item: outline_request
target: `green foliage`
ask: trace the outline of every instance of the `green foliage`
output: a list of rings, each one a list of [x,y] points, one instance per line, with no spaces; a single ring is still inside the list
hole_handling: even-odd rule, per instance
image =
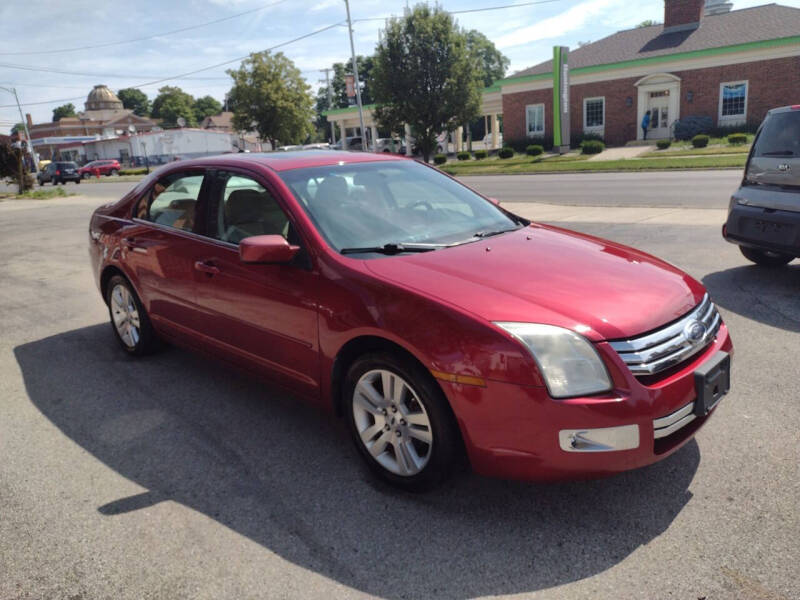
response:
[[[146,94],[140,90],[135,88],[125,88],[118,91],[117,95],[122,102],[125,108],[133,110],[134,114],[141,116],[148,116],[150,112],[150,102]]]
[[[471,160],[471,154],[468,152],[463,151],[465,152],[458,152],[456,156],[459,161]]]
[[[605,148],[605,144],[599,140],[588,139],[580,142],[581,153],[587,155],[594,154],[598,154],[602,152]]]
[[[514,149],[510,147],[503,147],[498,151],[498,155],[500,159],[508,159],[514,157]]]
[[[154,100],[152,106],[152,116],[162,120],[165,125],[172,126],[177,125],[178,118],[182,117],[185,119],[188,126],[196,126],[197,123],[193,107],[195,101],[193,97],[178,87],[172,86],[164,86],[158,90],[159,94]]]
[[[441,165],[447,162],[447,156],[444,154],[435,154],[433,158],[435,164],[437,165]]]
[[[196,99],[193,105],[195,116],[198,122],[199,123],[208,116],[212,116],[220,114],[222,111],[222,104],[211,96],[209,95]]]
[[[13,182],[18,185],[20,184],[20,165],[22,157],[22,149],[14,148],[8,144],[0,144],[0,178],[8,178]],[[25,167],[23,160],[22,162],[22,184],[19,191],[22,192],[33,187],[33,178]]]
[[[665,139],[661,140],[657,140],[656,145],[659,149],[664,150],[670,147],[672,142],[668,139]]]
[[[644,28],[663,24],[662,23],[651,19],[647,20],[643,21],[636,26],[636,28]]]
[[[401,135],[402,124],[408,122],[416,139],[416,143],[426,162],[436,145],[436,136],[443,131],[450,131],[478,117],[480,107],[483,73],[476,55],[469,51],[465,33],[457,26],[452,16],[439,7],[420,4],[400,18],[392,18],[387,21],[383,38],[377,47],[372,77],[374,99],[377,104],[375,115],[382,128]]]
[[[14,124],[10,131],[10,134],[13,134],[18,131],[23,133],[24,135],[25,128],[25,124],[21,122]]]
[[[488,151],[486,150],[478,150],[474,152],[474,156],[476,160],[480,160],[485,159],[488,157]]]
[[[122,169],[119,171],[119,175],[141,175],[147,173],[147,167],[142,167],[140,168],[136,168]]]
[[[53,111],[53,116],[52,121],[55,122],[59,121],[63,117],[76,117],[75,106],[71,103],[69,103],[64,105],[56,107]]]
[[[484,34],[476,30],[471,30],[466,33],[466,42],[468,51],[475,56],[482,70],[481,76],[484,87],[489,87],[496,81],[503,78],[510,63],[509,59],[498,50],[492,41],[487,38]]]
[[[727,140],[730,145],[742,145],[747,143],[748,139],[746,134],[742,133],[735,133],[728,135]]]
[[[707,146],[710,139],[708,135],[704,134],[699,134],[694,136],[691,140],[693,147],[698,148],[703,148]]]
[[[526,154],[530,156],[538,156],[543,154],[544,150],[543,146],[533,144],[526,147]]]
[[[292,61],[282,53],[261,52],[252,54],[242,62],[239,69],[226,71],[233,78],[234,84],[229,94],[229,100],[234,108],[234,126],[240,130],[248,130],[255,127],[261,138],[269,140],[273,148],[277,147],[279,139],[282,144],[295,144],[303,142],[313,131],[313,101],[309,87]]]

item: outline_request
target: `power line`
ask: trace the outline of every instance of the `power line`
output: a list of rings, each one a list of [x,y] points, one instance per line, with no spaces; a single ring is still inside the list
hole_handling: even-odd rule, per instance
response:
[[[90,49],[95,49],[127,44],[154,39],[160,37],[201,28],[234,19],[261,11],[289,1],[290,0],[277,0],[276,2],[211,21],[199,24],[162,32],[142,37],[119,41],[77,47],[52,50],[26,51],[14,52],[0,52],[0,55],[35,55],[52,54],[72,52]]]
[[[249,55],[225,61],[177,75],[162,78],[129,87],[134,88],[140,88],[178,79],[182,79],[189,75],[192,75],[247,59]],[[271,51],[324,32],[344,24],[344,20],[340,22],[334,23],[300,36],[272,46],[261,51],[266,52]],[[85,95],[79,97],[65,98],[52,100],[28,103],[20,103],[24,106],[33,106],[50,104],[84,99]],[[16,105],[0,105],[0,108],[8,108]]]
[[[0,67],[4,68],[28,71],[53,73],[58,74],[75,76],[132,79],[145,79],[162,77],[161,75],[123,74],[78,72],[66,71],[44,67],[33,67],[26,65],[22,65],[6,63],[0,63]],[[193,80],[228,80],[228,77],[199,77],[197,78],[186,78]],[[61,86],[52,86],[56,88]]]
[[[531,1],[513,4],[479,8],[459,10],[457,11],[445,10],[444,12],[451,14],[462,14],[482,12],[522,7],[545,4],[564,1],[565,0],[535,0]],[[353,22],[384,21],[392,16],[387,16],[385,17],[375,17],[356,19]]]

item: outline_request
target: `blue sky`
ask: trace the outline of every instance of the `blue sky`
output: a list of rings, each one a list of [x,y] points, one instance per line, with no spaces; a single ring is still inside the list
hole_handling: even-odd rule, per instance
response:
[[[0,87],[16,86],[22,104],[69,98],[81,110],[86,96],[94,84],[105,83],[114,90],[184,73],[242,56],[345,20],[344,0],[141,0],[134,2],[72,0],[68,2],[21,0],[4,0],[0,5],[0,22],[20,33],[17,39],[6,37],[0,49]],[[456,15],[461,27],[483,31],[511,60],[510,73],[548,59],[555,43],[575,47],[579,42],[596,40],[648,19],[663,20],[663,0],[550,0],[541,4]],[[322,75],[318,70],[347,59],[349,52],[346,27],[337,27],[280,49],[295,63],[315,90]],[[142,88],[152,99],[161,85],[177,85],[196,96],[210,94],[221,101],[231,84],[224,71],[235,64],[198,73],[187,79],[170,81]],[[351,0],[352,19],[376,18],[401,14],[407,2],[394,0]],[[216,24],[142,41],[94,49],[46,54],[19,54],[26,52],[52,51],[140,38],[216,20],[254,9],[262,9]],[[372,53],[383,23],[379,20],[354,24],[356,53]],[[526,0],[441,0],[440,5],[447,10],[455,11],[522,3]],[[6,132],[20,119],[11,95],[0,89],[0,132]],[[31,113],[35,122],[50,121],[54,107],[65,102],[25,106],[22,111]],[[765,4],[766,0],[734,0],[734,10]],[[13,68],[9,66],[79,72],[89,75],[66,75]],[[800,8],[800,0],[783,0],[779,3]]]

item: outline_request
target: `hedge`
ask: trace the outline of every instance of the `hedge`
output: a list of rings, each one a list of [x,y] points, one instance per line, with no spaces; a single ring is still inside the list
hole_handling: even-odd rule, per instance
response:
[[[593,154],[598,154],[602,152],[605,148],[605,144],[598,140],[583,140],[580,145],[581,149],[581,153],[586,155]]]
[[[727,140],[730,145],[742,145],[747,143],[747,135],[743,133],[735,133],[728,135]]]
[[[545,151],[542,145],[530,145],[526,147],[526,154],[530,156],[536,156],[540,155]]]
[[[655,143],[659,149],[664,150],[670,147],[671,145],[671,140],[667,139],[663,140],[659,140]]]
[[[503,147],[498,151],[498,155],[500,159],[508,159],[513,157],[514,155],[514,151],[512,148],[508,147]]]
[[[710,139],[708,135],[704,134],[699,134],[694,136],[691,140],[693,147],[698,148],[705,148],[708,144]]]
[[[470,160],[471,156],[469,152],[460,152],[456,154],[458,161],[463,161]]]
[[[141,175],[147,173],[147,169],[143,167],[144,168],[136,168],[122,169],[119,171],[119,175]]]
[[[433,158],[435,164],[437,165],[441,165],[446,163],[447,161],[447,156],[444,154],[435,154]]]
[[[474,152],[474,156],[476,160],[479,160],[484,159],[488,157],[488,151],[486,150],[478,150]]]

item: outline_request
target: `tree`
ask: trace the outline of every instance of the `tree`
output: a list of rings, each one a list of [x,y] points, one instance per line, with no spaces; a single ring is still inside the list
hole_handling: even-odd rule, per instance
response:
[[[196,99],[193,107],[197,121],[199,122],[209,116],[220,114],[222,111],[222,104],[218,101],[209,95]]]
[[[135,88],[126,88],[118,91],[117,95],[123,104],[124,108],[133,110],[134,114],[141,116],[148,116],[150,111],[150,102],[146,94],[140,90]]]
[[[483,34],[476,30],[472,30],[466,33],[466,41],[468,50],[476,56],[482,68],[482,76],[484,87],[489,87],[496,81],[503,78],[510,63],[509,59],[498,50],[494,44]]]
[[[186,121],[187,125],[194,126],[197,124],[193,107],[195,101],[193,97],[178,87],[170,86],[164,86],[158,90],[159,92],[152,105],[152,116],[162,120],[165,125],[176,125],[178,118],[183,117]]]
[[[53,111],[53,116],[52,121],[55,122],[59,121],[63,117],[76,117],[75,106],[71,103],[69,103],[64,105],[56,107]]]
[[[635,27],[638,28],[644,28],[654,26],[661,25],[661,23],[657,21],[649,19],[640,23]]]
[[[469,51],[466,34],[455,23],[451,15],[436,7],[419,4],[403,18],[391,18],[387,23],[384,37],[377,47],[372,77],[373,93],[377,104],[375,114],[382,127],[400,134],[404,123],[410,125],[416,138],[416,142],[426,162],[435,146],[437,134],[454,129],[459,125],[468,123],[478,115],[483,84],[483,71],[475,54]]]
[[[285,144],[303,142],[313,132],[314,104],[309,87],[292,61],[282,53],[261,52],[252,54],[240,64],[239,69],[227,71],[235,83],[229,93],[229,102],[234,111],[233,124],[239,130],[248,130],[255,127],[262,139],[269,140],[274,149],[278,140]]]

